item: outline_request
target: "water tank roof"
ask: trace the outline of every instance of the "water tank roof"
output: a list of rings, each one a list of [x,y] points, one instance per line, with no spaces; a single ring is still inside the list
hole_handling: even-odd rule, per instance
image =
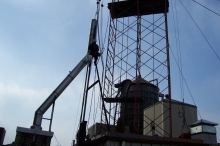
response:
[[[137,83],[137,82],[141,83],[152,84],[153,86],[153,84],[144,79],[140,76],[138,76],[131,82],[133,83]]]
[[[216,123],[206,120],[203,119],[199,120],[195,122],[194,123],[189,125],[191,127],[193,127],[199,125],[203,125],[216,126],[219,124],[217,123]]]

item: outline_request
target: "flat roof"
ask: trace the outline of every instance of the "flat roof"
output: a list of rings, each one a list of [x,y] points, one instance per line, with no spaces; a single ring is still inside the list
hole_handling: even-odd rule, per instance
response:
[[[199,120],[189,125],[189,126],[193,127],[199,125],[203,125],[216,126],[220,124],[216,123],[206,120],[202,119],[200,120]]]
[[[199,146],[205,146],[208,144],[204,144],[202,140],[189,139],[177,138],[163,137],[153,136],[149,136],[133,134],[115,133],[111,133],[107,132],[104,135],[100,135],[95,139],[90,140],[85,142],[85,146],[96,145],[105,143],[107,141],[118,141],[123,142],[121,141],[129,142],[133,142],[151,144],[175,144],[182,145]]]
[[[183,102],[172,99],[171,98],[171,103],[184,105],[185,106],[189,106],[197,108],[197,106],[190,104],[184,102],[183,104]],[[144,109],[145,110],[154,106],[158,104],[160,104],[164,102],[169,102],[169,99],[161,99],[163,100],[159,101],[153,105],[150,106]]]

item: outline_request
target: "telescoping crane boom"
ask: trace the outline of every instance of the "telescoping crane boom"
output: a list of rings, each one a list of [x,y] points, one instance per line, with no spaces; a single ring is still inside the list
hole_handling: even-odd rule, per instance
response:
[[[34,119],[33,124],[34,125],[30,127],[33,129],[37,129],[41,130],[42,128],[41,126],[43,115],[54,102],[67,87],[74,79],[87,64],[91,63],[91,62],[93,58],[91,55],[87,54],[78,64],[60,84],[51,94],[43,103],[40,107],[36,110]]]
[[[33,125],[29,128],[17,127],[17,133],[15,141],[15,145],[20,146],[20,145],[24,146],[27,145],[42,146],[42,144],[46,146],[49,146],[50,144],[51,139],[53,135],[53,132],[51,132],[51,122],[50,125],[49,131],[43,131],[41,126],[44,113],[48,110],[50,106],[54,104],[55,101],[68,86],[75,78],[81,71],[83,68],[92,62],[93,58],[95,58],[95,63],[97,59],[97,58],[100,54],[99,52],[98,54],[98,49],[93,49],[89,50],[88,48],[88,51],[86,55],[67,76],[58,86],[49,96],[36,111],[34,116]],[[92,19],[90,34],[89,41],[89,46],[94,44],[96,38],[97,19]],[[49,119],[52,123],[52,119],[53,111],[52,109],[51,119]],[[92,47],[87,47],[90,48]]]

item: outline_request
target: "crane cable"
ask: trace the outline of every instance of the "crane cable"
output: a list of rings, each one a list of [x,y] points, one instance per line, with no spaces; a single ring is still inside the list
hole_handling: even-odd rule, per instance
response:
[[[178,66],[179,71],[180,71],[183,78],[183,80],[185,83],[190,95],[192,98],[194,105],[196,105],[195,102],[195,101],[190,90],[189,89],[189,88],[184,77],[181,69],[178,64],[177,64]],[[201,30],[198,26],[195,21],[192,17],[189,12],[181,1],[182,0],[179,0],[189,15],[191,17],[193,21],[196,25],[204,37],[205,37]],[[198,112],[201,119],[201,115],[200,114],[198,110]],[[174,56],[174,58],[176,62],[177,63],[176,59]],[[209,41],[208,43],[210,44]],[[171,51],[173,54],[172,50]],[[215,52],[214,49],[213,51]],[[217,57],[219,58],[218,55]],[[171,47],[170,48],[171,50]]]
[[[102,0],[98,0],[100,1],[97,1],[97,9],[95,15],[95,16],[97,19],[98,22],[99,15],[98,17],[99,13],[99,2]],[[76,123],[78,122],[75,122],[74,130],[72,140],[74,139],[74,133],[76,133]],[[76,119],[76,121],[78,116],[79,106],[80,104],[78,104],[77,114]],[[84,80],[85,80],[86,72],[85,72],[84,76]],[[81,94],[82,94],[83,85],[82,84]],[[93,87],[93,93],[95,89]],[[87,123],[87,127],[88,129],[88,125]],[[91,99],[92,101],[93,96]],[[91,105],[90,108],[91,110]],[[78,127],[79,129],[79,124]],[[81,97],[83,96],[79,96]],[[95,101],[94,100],[94,102],[95,102]],[[73,144],[73,143],[72,142],[72,144]]]
[[[103,107],[104,105],[104,113],[106,117],[105,105],[103,101],[101,101],[103,97],[102,98],[102,93],[104,89],[104,88],[100,87],[102,86],[100,85],[104,83],[104,79],[105,71],[104,73],[105,68],[104,63],[103,55],[102,55],[105,50],[104,44],[105,44],[107,34],[108,26],[110,18],[109,16],[108,19],[105,33],[104,40],[104,42],[102,36],[103,19],[103,13],[102,8],[104,7],[103,2],[105,0],[99,0],[101,4],[101,18],[100,22],[99,20],[97,21],[101,23],[100,24],[100,26],[98,22],[98,29],[97,28],[98,32],[99,46],[101,46],[100,52],[101,54],[100,58],[98,58],[98,62],[101,57],[102,73],[101,79],[100,79],[97,65],[96,67],[96,71],[99,82],[100,93],[99,96],[96,108],[95,115],[93,118],[94,122],[95,122],[95,118],[97,113],[98,106],[101,110],[101,117],[103,113],[102,114]],[[101,39],[100,37],[101,35]]]
[[[178,19],[177,14],[176,1],[174,1],[175,3],[175,13],[176,11],[175,15],[176,13],[174,20],[175,25],[174,23],[175,27],[176,25],[175,30],[177,30],[177,34],[175,33],[176,40],[177,40],[176,44],[177,50],[178,62],[180,65],[181,71],[183,67],[182,66],[182,58],[181,47],[180,43],[179,30]],[[183,81],[181,77],[181,75],[179,71],[180,81],[181,94],[181,98],[184,100],[184,94]],[[175,22],[176,19],[176,24]]]
[[[198,25],[190,14],[188,10],[187,10],[185,6],[182,2],[183,1],[179,0],[182,5],[188,14],[195,24],[205,39],[215,54],[219,60],[220,62],[220,58],[219,57],[212,46],[211,45],[208,40],[205,36],[204,34]],[[170,46],[170,49],[174,57],[174,59],[177,65],[179,70],[181,73],[181,75],[185,84],[190,95],[193,101],[194,105],[196,105],[195,101],[190,90],[188,85],[184,77],[181,69],[177,61],[171,48]],[[199,115],[200,118],[202,119],[201,115],[198,109],[197,110],[197,111]],[[208,136],[211,143],[212,143],[212,141],[209,135]]]
[[[194,0],[191,0],[194,2],[198,4],[211,12],[219,16],[220,16],[220,14],[219,14],[216,12],[206,7],[198,2]]]
[[[95,19],[96,18],[98,23],[97,28],[97,36],[99,37],[97,37],[99,45],[101,49],[100,50],[101,55],[100,58],[99,57],[97,61],[98,63],[101,57],[101,63],[103,71],[104,69],[104,64],[103,57],[102,55],[105,49],[104,47],[103,47],[105,43],[105,38],[103,43],[102,36],[102,27],[103,17],[103,13],[102,9],[104,5],[103,6],[103,1],[101,0],[97,0],[97,10],[95,15]],[[94,106],[95,104],[95,100],[94,95],[95,97],[95,85],[93,88],[91,102],[89,115],[88,120],[87,129],[88,127],[91,113],[92,105],[92,100],[94,99]],[[93,125],[95,122],[96,117],[97,113],[97,110],[99,106],[98,105],[99,105],[100,101],[100,98],[98,98],[97,105],[98,106],[95,106],[94,107],[93,116]],[[97,77],[96,75],[98,74],[96,74],[95,73],[94,82],[95,82]],[[98,81],[101,82],[100,77],[99,79],[99,74],[98,76]],[[98,73],[97,68],[97,66],[95,69],[97,73]],[[101,78],[103,79],[104,74],[103,73]],[[106,39],[106,35],[105,33],[105,37]],[[101,90],[100,92],[102,92]],[[99,96],[101,96],[100,94]]]
[[[93,86],[91,101],[89,111],[89,113],[86,126],[87,128],[88,129],[90,117],[91,112],[92,102],[94,95],[93,97],[94,94],[95,86]],[[96,5],[97,3],[97,7],[94,18],[95,19],[98,21],[99,15],[99,1],[101,0],[97,0]],[[86,89],[87,91],[85,92],[88,92],[88,88]],[[94,78],[94,83],[95,81],[95,76]],[[84,87],[84,91],[85,89],[87,87]],[[97,28],[96,29],[97,31]],[[91,69],[92,71],[92,68]],[[89,79],[90,81],[90,78]]]
[[[177,14],[176,1],[174,0],[174,5],[171,0],[171,2],[173,17],[175,37],[176,41],[177,55],[177,62],[180,67],[181,70],[183,70],[182,65],[182,59],[180,43],[179,30],[178,19]],[[181,105],[182,107],[182,111],[180,110],[180,106],[178,103],[178,114],[180,118],[184,118],[182,120],[182,129],[180,135],[182,135],[184,131],[185,128],[187,133],[188,131],[189,133],[189,130],[185,115],[184,98],[184,92],[183,79],[179,70],[180,87],[180,91],[181,91],[180,95],[181,99],[183,102]],[[175,13],[174,11],[175,9]]]
[[[101,58],[102,69],[103,67],[104,69],[104,63],[102,54],[103,54],[104,47],[103,47],[104,45],[102,39],[101,40],[100,42],[100,38],[100,32],[101,34],[102,35],[102,23],[103,17],[102,12],[102,8],[101,9],[101,22],[99,26],[99,21],[97,18],[98,23],[97,34],[98,34],[99,46],[101,46],[100,53],[101,55],[97,62],[99,62],[100,58]],[[99,98],[98,97],[97,105],[98,106],[95,106],[94,107],[93,120],[93,124],[95,124],[96,117],[97,113],[97,110],[99,106],[98,105],[99,105],[100,101],[100,98]],[[94,81],[95,81],[96,75],[95,73]],[[102,7],[103,7],[103,3],[102,2],[101,7]],[[95,98],[94,99],[94,105],[95,105]],[[100,31],[100,26],[101,27],[101,33]],[[101,35],[101,38],[103,37]],[[95,70],[97,69],[96,67]],[[103,79],[103,74],[102,77]],[[101,90],[100,92],[102,92]],[[99,12],[100,14],[100,11]],[[100,94],[99,96],[100,97]]]
[[[74,134],[78,132],[76,132],[76,127],[78,116],[79,111],[78,113],[80,105],[81,104],[78,104],[77,113],[75,121],[74,129],[72,137],[72,142],[73,142],[74,138]],[[78,102],[80,102],[82,98],[83,87],[83,83],[82,85],[80,95],[79,97],[81,97]],[[86,70],[84,73],[84,77],[83,81],[85,81],[86,75]],[[79,129],[79,124],[78,127]],[[73,143],[72,143],[72,144],[73,144]]]
[[[61,146],[55,135],[55,134],[54,132],[54,136],[56,140],[59,145],[60,146]]]
[[[93,106],[93,98],[94,100],[94,104],[95,102],[95,97],[94,99],[95,95],[95,86],[93,86],[92,91],[91,103],[90,104],[89,113],[87,123],[87,130],[88,128],[90,119],[92,104]],[[96,32],[94,33],[99,33],[97,32],[99,28],[99,20],[100,8],[100,4],[101,0],[97,0],[96,5],[97,3],[97,9],[95,15],[95,19],[96,19],[98,24],[97,25]],[[96,73],[93,80],[95,83],[96,79]],[[100,39],[98,39],[99,47],[100,45]],[[97,62],[99,61],[98,59]]]
[[[180,72],[184,82],[191,97],[195,106],[196,106],[196,104],[193,95],[192,97],[192,93],[191,90],[190,90],[185,78],[183,75],[183,73],[179,65],[173,52],[171,48],[172,47],[169,47],[173,56],[176,63],[178,67],[179,71]],[[202,119],[201,115],[198,109],[197,110],[197,111],[199,115],[200,118]],[[212,143],[210,136],[208,135],[209,138]]]
[[[196,26],[199,30],[202,35],[212,50],[220,62],[220,58],[210,43],[200,28],[193,18],[190,14],[188,10],[187,10],[185,6],[182,2],[183,1],[179,0],[182,5],[190,17],[193,21]]]

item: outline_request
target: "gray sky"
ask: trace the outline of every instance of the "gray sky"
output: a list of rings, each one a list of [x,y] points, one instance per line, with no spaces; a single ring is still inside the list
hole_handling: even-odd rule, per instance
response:
[[[1,68],[0,73],[0,126],[6,128],[6,134],[4,144],[10,143],[15,140],[16,126],[27,127],[31,127],[33,120],[35,111],[48,96],[84,56],[87,49],[90,26],[90,21],[94,18],[96,10],[96,1],[90,0],[79,1],[67,0],[63,1],[55,0],[34,0],[0,0],[0,64]],[[218,123],[220,123],[219,111],[220,95],[220,62],[179,1],[176,1],[179,28],[180,46],[182,54],[182,58],[183,74],[190,89],[202,118]],[[83,81],[85,69],[79,75],[58,99],[56,104],[52,129],[61,145],[70,145],[72,140],[75,127],[79,121],[77,115],[78,105],[81,104]],[[218,55],[220,56],[220,35],[220,17],[203,8],[190,0],[182,0],[192,16],[203,32]],[[177,100],[181,100],[178,68],[171,53],[171,70],[172,90],[173,98]],[[170,46],[176,57],[176,45],[172,7],[174,0],[170,0],[169,27],[169,34]],[[209,1],[201,0],[199,2],[216,12],[220,14],[220,1],[216,0]],[[104,0],[104,13],[103,30],[105,30],[108,16],[107,1]],[[192,99],[184,84],[184,94],[185,102],[193,104]],[[43,125],[44,130],[48,129],[48,122],[44,120]],[[58,145],[53,137],[51,146]],[[49,118],[50,111],[43,116]],[[220,132],[219,125],[216,132]],[[220,134],[218,134],[218,141],[220,141]]]

